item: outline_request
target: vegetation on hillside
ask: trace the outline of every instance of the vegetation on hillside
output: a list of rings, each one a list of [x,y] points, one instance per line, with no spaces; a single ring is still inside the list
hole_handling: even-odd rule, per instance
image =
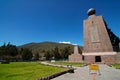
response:
[[[14,61],[27,60],[31,60],[33,56],[32,52],[27,48],[21,48],[19,51],[18,48],[16,46],[9,43],[7,45],[4,43],[0,48],[0,60],[7,60]]]
[[[68,59],[68,56],[73,53],[74,46],[69,44],[65,44],[50,42],[43,42],[41,43],[31,43],[21,46],[16,47],[16,46],[9,43],[7,44],[4,43],[1,47],[0,45],[0,60],[8,60],[13,61],[14,59],[14,61],[29,60],[46,60],[44,59],[49,60],[54,59],[58,60],[65,59],[63,60]],[[82,51],[82,47],[79,47],[79,52],[81,55]]]
[[[46,60],[54,59],[61,60],[61,59],[64,60],[68,59],[68,57],[72,52],[73,54],[73,52],[69,46],[67,47],[63,48],[65,49],[60,49],[57,47],[56,47],[52,50],[46,52],[45,54]]]
[[[20,46],[17,48],[29,48],[32,52],[34,55],[35,57],[35,54],[39,54],[40,58],[45,57],[46,61],[47,60],[53,59],[53,58],[58,60],[63,59],[68,59],[68,55],[72,54],[73,53],[74,45],[69,44],[65,44],[53,42],[43,42],[39,43],[31,43]],[[79,53],[82,54],[82,48],[83,47],[79,46]]]
[[[44,52],[52,50],[56,47],[58,47],[60,49],[64,49],[64,48],[69,46],[72,51],[73,51],[74,47],[74,45],[68,44],[59,43],[53,42],[42,42],[38,43],[30,43],[20,46],[17,47],[20,48],[30,48],[28,49],[32,50],[33,53],[40,53],[41,56],[43,52],[44,53]],[[80,50],[79,52],[81,53],[82,48],[83,47],[79,46]],[[44,55],[45,54],[43,54],[43,55]]]

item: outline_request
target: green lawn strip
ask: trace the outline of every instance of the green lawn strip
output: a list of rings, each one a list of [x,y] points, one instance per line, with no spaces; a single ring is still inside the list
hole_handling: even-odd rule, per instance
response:
[[[52,62],[52,64],[56,64],[63,65],[70,65],[80,67],[84,65],[84,63],[74,62],[68,62],[56,61],[57,62]]]
[[[111,66],[115,67],[116,69],[120,69],[120,64],[112,64]]]
[[[67,68],[60,68],[51,66],[47,66],[39,64],[36,62],[12,62],[9,64],[0,64],[0,80],[35,80],[36,78],[45,77],[51,74],[57,73],[63,71],[63,70],[67,70]]]

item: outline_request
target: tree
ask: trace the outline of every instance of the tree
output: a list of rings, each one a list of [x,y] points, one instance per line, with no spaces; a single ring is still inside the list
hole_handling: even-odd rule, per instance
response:
[[[35,53],[34,56],[34,60],[39,60],[39,56],[40,58],[39,53]]]
[[[47,51],[44,56],[46,57],[46,60],[50,60],[51,57],[50,52],[51,51]]]
[[[3,55],[7,55],[7,51],[5,50],[7,50],[5,42],[0,48],[0,53],[2,58]]]
[[[6,47],[7,54],[10,56],[14,56],[18,55],[18,50],[16,46],[9,43],[8,43]]]
[[[69,47],[65,47],[62,51],[61,49],[61,55],[63,59],[68,59],[68,57],[72,52],[71,48],[68,46]]]
[[[82,50],[79,46],[78,49],[78,50],[80,54],[82,54]]]
[[[55,47],[53,52],[55,59],[60,59],[61,58],[58,47]]]
[[[31,60],[33,56],[32,52],[27,48],[21,48],[20,53],[22,55],[22,59],[25,60]]]
[[[13,58],[18,55],[18,50],[16,46],[11,44],[10,43],[10,42],[6,45],[4,42],[3,46],[0,47],[0,57],[1,59],[10,60],[16,59],[17,58]]]

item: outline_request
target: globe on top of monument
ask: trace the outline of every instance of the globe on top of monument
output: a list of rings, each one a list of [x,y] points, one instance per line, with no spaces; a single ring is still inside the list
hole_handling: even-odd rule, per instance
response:
[[[93,15],[97,12],[96,11],[94,8],[90,8],[87,12],[88,16]]]

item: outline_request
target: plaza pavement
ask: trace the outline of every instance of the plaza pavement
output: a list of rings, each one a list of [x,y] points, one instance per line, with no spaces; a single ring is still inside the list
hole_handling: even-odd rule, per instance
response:
[[[99,64],[100,71],[101,75],[100,76],[97,72],[97,75],[93,74],[90,74],[89,71],[89,66],[81,67],[76,67],[76,69],[74,73],[67,73],[58,77],[57,77],[53,79],[50,80],[120,80],[120,70],[118,69],[116,69],[112,67],[110,67],[104,64]]]

